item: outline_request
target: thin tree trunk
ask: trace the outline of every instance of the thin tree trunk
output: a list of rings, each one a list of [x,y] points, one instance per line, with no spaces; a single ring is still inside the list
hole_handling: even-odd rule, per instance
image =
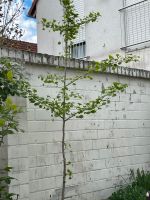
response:
[[[65,198],[66,181],[66,163],[65,148],[65,132],[66,118],[66,114],[65,110],[66,104],[66,86],[67,70],[67,66],[68,50],[68,41],[65,41],[65,64],[64,79],[63,88],[64,86],[63,90],[64,88],[63,93],[63,118],[62,133],[62,148],[63,164],[63,176],[62,191],[61,200],[64,200]]]
[[[66,181],[66,163],[65,148],[65,119],[63,119],[63,123],[62,134],[63,132],[62,141],[62,148],[63,162],[63,180],[62,189],[62,193],[61,200],[64,200],[65,199],[65,195]]]

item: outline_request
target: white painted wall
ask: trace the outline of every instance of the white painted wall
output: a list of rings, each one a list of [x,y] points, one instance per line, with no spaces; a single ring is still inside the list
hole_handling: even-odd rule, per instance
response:
[[[102,16],[98,21],[97,23],[92,23],[86,26],[86,32],[87,52],[87,56],[90,56],[92,60],[93,59],[101,59],[109,54],[111,54],[117,51],[120,51],[121,45],[121,39],[120,18],[120,14],[118,10],[122,7],[123,4],[121,0],[91,0],[85,0],[85,4],[86,16],[89,12],[94,11],[98,11],[100,12]]]
[[[67,140],[71,145],[72,152],[67,154],[67,158],[73,162],[73,179],[67,181],[67,186],[66,195],[69,200],[94,200],[105,199],[115,190],[114,186],[122,180],[119,175],[126,177],[130,169],[135,169],[139,168],[150,169],[150,142],[149,138],[150,124],[150,115],[149,90],[150,84],[149,80],[145,80],[113,75],[94,75],[94,80],[81,80],[75,87],[76,91],[86,96],[87,100],[98,95],[98,90],[104,85],[105,87],[109,85],[114,81],[120,81],[128,84],[129,87],[124,94],[119,94],[116,98],[112,99],[112,103],[104,108],[96,114],[88,116],[81,120],[74,119],[67,123]],[[28,148],[29,164],[30,200],[47,200],[50,194],[52,195],[52,200],[55,200],[60,192],[62,177],[61,163],[62,159],[61,152],[61,130],[62,122],[56,118],[54,122],[49,119],[49,113],[35,107],[31,104],[28,104],[28,125],[29,139]],[[37,89],[42,96],[50,93],[55,96],[58,90],[57,88],[50,89],[48,88],[43,89],[37,78],[39,74],[48,72],[55,73],[59,73],[53,68],[49,69],[48,66],[43,72],[43,66],[29,66],[29,71],[32,75],[31,80],[32,85]],[[72,76],[81,73],[70,69],[67,75]]]
[[[63,51],[63,42],[62,45],[58,45],[59,40],[61,43],[62,41],[60,36],[56,31],[55,33],[51,31],[50,33],[48,30],[43,31],[42,29],[43,29],[41,22],[42,18],[53,19],[57,19],[55,20],[61,21],[61,17],[63,13],[62,10],[62,8],[58,0],[39,0],[37,4],[37,11],[36,15],[37,19],[37,36],[38,52],[41,53],[46,53],[50,55],[61,55]]]

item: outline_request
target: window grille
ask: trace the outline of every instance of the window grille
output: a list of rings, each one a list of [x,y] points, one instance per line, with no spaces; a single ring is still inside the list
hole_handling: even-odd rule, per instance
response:
[[[80,59],[85,57],[86,45],[86,43],[84,42],[80,42],[82,43],[73,44],[71,47],[71,57],[73,58]]]
[[[125,49],[130,49],[139,48],[136,46],[142,47],[142,48],[146,46],[144,45],[150,45],[150,0],[124,0],[124,8],[120,9],[121,15],[121,21],[123,25],[122,27],[123,45]]]
[[[124,0],[124,4],[125,6],[129,6],[134,4],[139,3],[144,0]]]

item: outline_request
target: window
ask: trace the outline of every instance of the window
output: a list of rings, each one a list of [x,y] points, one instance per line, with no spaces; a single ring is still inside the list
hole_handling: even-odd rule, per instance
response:
[[[81,43],[73,44],[71,47],[71,57],[74,58],[78,59],[83,58],[85,57],[86,43],[84,42],[79,42]]]
[[[130,50],[140,47],[145,47],[146,45],[150,45],[150,0],[124,0],[124,8],[120,9],[122,20],[121,19],[123,26],[122,25],[123,44],[124,48]]]

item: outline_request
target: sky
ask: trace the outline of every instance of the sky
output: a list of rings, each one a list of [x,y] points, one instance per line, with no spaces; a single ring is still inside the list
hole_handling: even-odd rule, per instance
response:
[[[24,30],[23,35],[24,36],[20,39],[24,41],[36,43],[37,42],[36,25],[36,20],[29,17],[27,17],[27,14],[29,10],[32,3],[32,0],[25,0],[24,5],[26,9],[25,10],[23,14],[21,14],[23,15],[19,17],[18,21],[20,25],[20,27]]]

